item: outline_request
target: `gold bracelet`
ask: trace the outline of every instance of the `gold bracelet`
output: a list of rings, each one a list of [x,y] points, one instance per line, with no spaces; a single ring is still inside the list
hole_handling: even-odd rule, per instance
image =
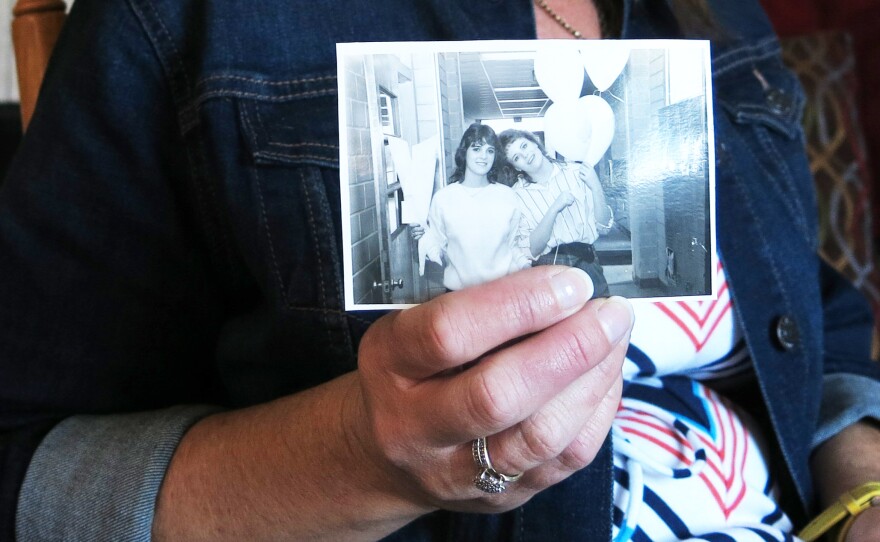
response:
[[[837,542],[843,542],[853,522],[857,516],[872,506],[880,506],[880,482],[868,482],[846,492],[832,505],[825,510],[805,527],[797,536],[805,542],[813,542],[842,520],[848,518],[842,525],[837,538]]]

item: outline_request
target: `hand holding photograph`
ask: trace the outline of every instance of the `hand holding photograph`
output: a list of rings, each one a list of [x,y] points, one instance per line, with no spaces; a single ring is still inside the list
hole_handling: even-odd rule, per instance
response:
[[[479,284],[534,265],[579,266],[592,277],[596,295],[661,300],[713,298],[715,294],[714,155],[709,42],[688,40],[546,40],[396,43],[350,43],[337,45],[339,90],[340,154],[346,310],[405,308],[453,290]]]

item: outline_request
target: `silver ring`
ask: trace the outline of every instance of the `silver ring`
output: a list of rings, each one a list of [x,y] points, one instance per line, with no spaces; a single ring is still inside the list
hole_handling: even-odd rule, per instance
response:
[[[474,479],[474,485],[479,489],[487,493],[494,494],[504,492],[507,488],[506,484],[515,482],[521,478],[523,474],[508,475],[495,470],[490,459],[485,436],[474,440],[472,444],[472,453],[475,464],[479,470],[477,475]]]

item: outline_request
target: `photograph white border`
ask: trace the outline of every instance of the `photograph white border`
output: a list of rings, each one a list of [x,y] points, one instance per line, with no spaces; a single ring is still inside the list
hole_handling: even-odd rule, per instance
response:
[[[339,115],[340,189],[341,203],[345,310],[372,310],[405,309],[418,303],[358,303],[354,300],[352,250],[352,237],[350,224],[351,208],[349,185],[350,165],[349,160],[348,113],[346,104],[346,91],[349,83],[343,60],[345,56],[354,55],[358,56],[408,53],[502,53],[512,51],[537,51],[550,48],[568,48],[580,50],[588,40],[489,40],[483,41],[411,42],[358,42],[337,44],[337,63]],[[656,302],[712,300],[717,298],[719,286],[715,271],[718,265],[716,226],[716,215],[714,111],[710,48],[709,42],[700,40],[600,40],[635,49],[662,48],[672,50],[679,47],[692,48],[697,47],[702,52],[707,126],[709,225],[710,265],[707,279],[710,283],[711,294],[662,297],[630,298],[635,301]]]

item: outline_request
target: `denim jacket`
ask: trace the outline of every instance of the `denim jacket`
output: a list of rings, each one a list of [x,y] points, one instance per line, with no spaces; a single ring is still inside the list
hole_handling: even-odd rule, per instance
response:
[[[33,121],[0,195],[0,514],[0,538],[43,539],[149,539],[154,500],[174,448],[188,427],[210,411],[259,403],[315,385],[355,368],[358,339],[378,314],[343,312],[335,42],[535,38],[531,0],[426,0],[267,2],[172,0],[77,0],[52,59]],[[803,100],[796,78],[781,66],[778,42],[756,2],[715,2],[713,7],[725,35],[713,44],[717,178],[718,244],[754,363],[780,476],[793,498],[796,518],[813,503],[807,459],[814,443],[835,430],[818,426],[823,381],[838,377],[835,398],[823,402],[823,417],[840,427],[861,415],[877,415],[852,389],[873,390],[880,373],[869,361],[870,314],[864,301],[816,257],[816,206],[798,122]],[[510,513],[494,517],[435,513],[398,532],[396,539],[605,540],[610,535],[611,453],[608,443],[591,466]],[[663,0],[626,0],[623,38],[681,37]]]

